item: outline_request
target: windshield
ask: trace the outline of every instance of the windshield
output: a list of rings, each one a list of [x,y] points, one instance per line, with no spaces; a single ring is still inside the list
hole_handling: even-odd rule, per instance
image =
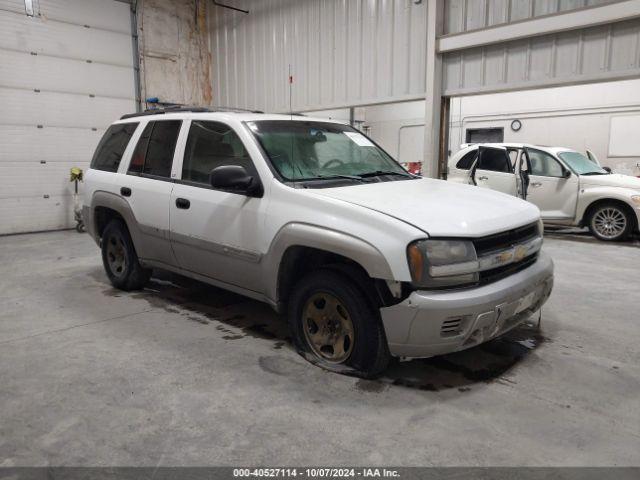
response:
[[[600,167],[587,157],[579,152],[571,151],[565,151],[558,154],[561,159],[578,175],[597,175],[601,174],[605,175],[610,173]]]
[[[415,178],[366,137],[350,126],[326,122],[285,120],[266,120],[247,123],[267,154],[274,167],[284,179],[291,181],[342,179],[359,182],[376,177],[387,180]]]

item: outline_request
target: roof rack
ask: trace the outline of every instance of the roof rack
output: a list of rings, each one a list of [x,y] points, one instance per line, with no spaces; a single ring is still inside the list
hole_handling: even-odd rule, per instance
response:
[[[262,111],[230,107],[192,107],[179,105],[166,106],[161,108],[149,109],[140,112],[125,114],[120,117],[121,120],[135,117],[153,115],[159,115],[167,113],[182,112],[204,113],[209,112],[244,112],[261,114],[265,112]]]

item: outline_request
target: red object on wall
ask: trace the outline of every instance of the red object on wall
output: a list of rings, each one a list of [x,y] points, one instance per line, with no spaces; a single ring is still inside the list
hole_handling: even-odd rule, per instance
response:
[[[408,172],[414,174],[419,175],[421,174],[422,162],[410,162],[406,163],[402,163],[402,165]]]

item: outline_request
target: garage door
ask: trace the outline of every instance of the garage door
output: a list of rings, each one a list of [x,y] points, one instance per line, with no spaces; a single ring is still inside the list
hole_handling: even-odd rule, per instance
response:
[[[109,124],[124,113],[134,111],[136,107],[132,45],[130,4],[109,0],[0,0],[0,234],[59,229],[73,226],[73,188],[69,180],[69,171],[72,165],[87,169],[95,146]]]

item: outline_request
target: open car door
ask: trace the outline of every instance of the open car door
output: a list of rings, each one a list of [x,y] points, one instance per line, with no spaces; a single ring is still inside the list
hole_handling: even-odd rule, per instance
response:
[[[516,176],[509,156],[506,148],[499,146],[480,146],[477,159],[475,164],[471,170],[471,177],[472,183],[482,188],[487,188],[516,196],[518,192]]]
[[[589,159],[590,160],[594,163],[599,166],[601,166],[601,165],[597,157],[590,150],[586,150],[586,154]]]

